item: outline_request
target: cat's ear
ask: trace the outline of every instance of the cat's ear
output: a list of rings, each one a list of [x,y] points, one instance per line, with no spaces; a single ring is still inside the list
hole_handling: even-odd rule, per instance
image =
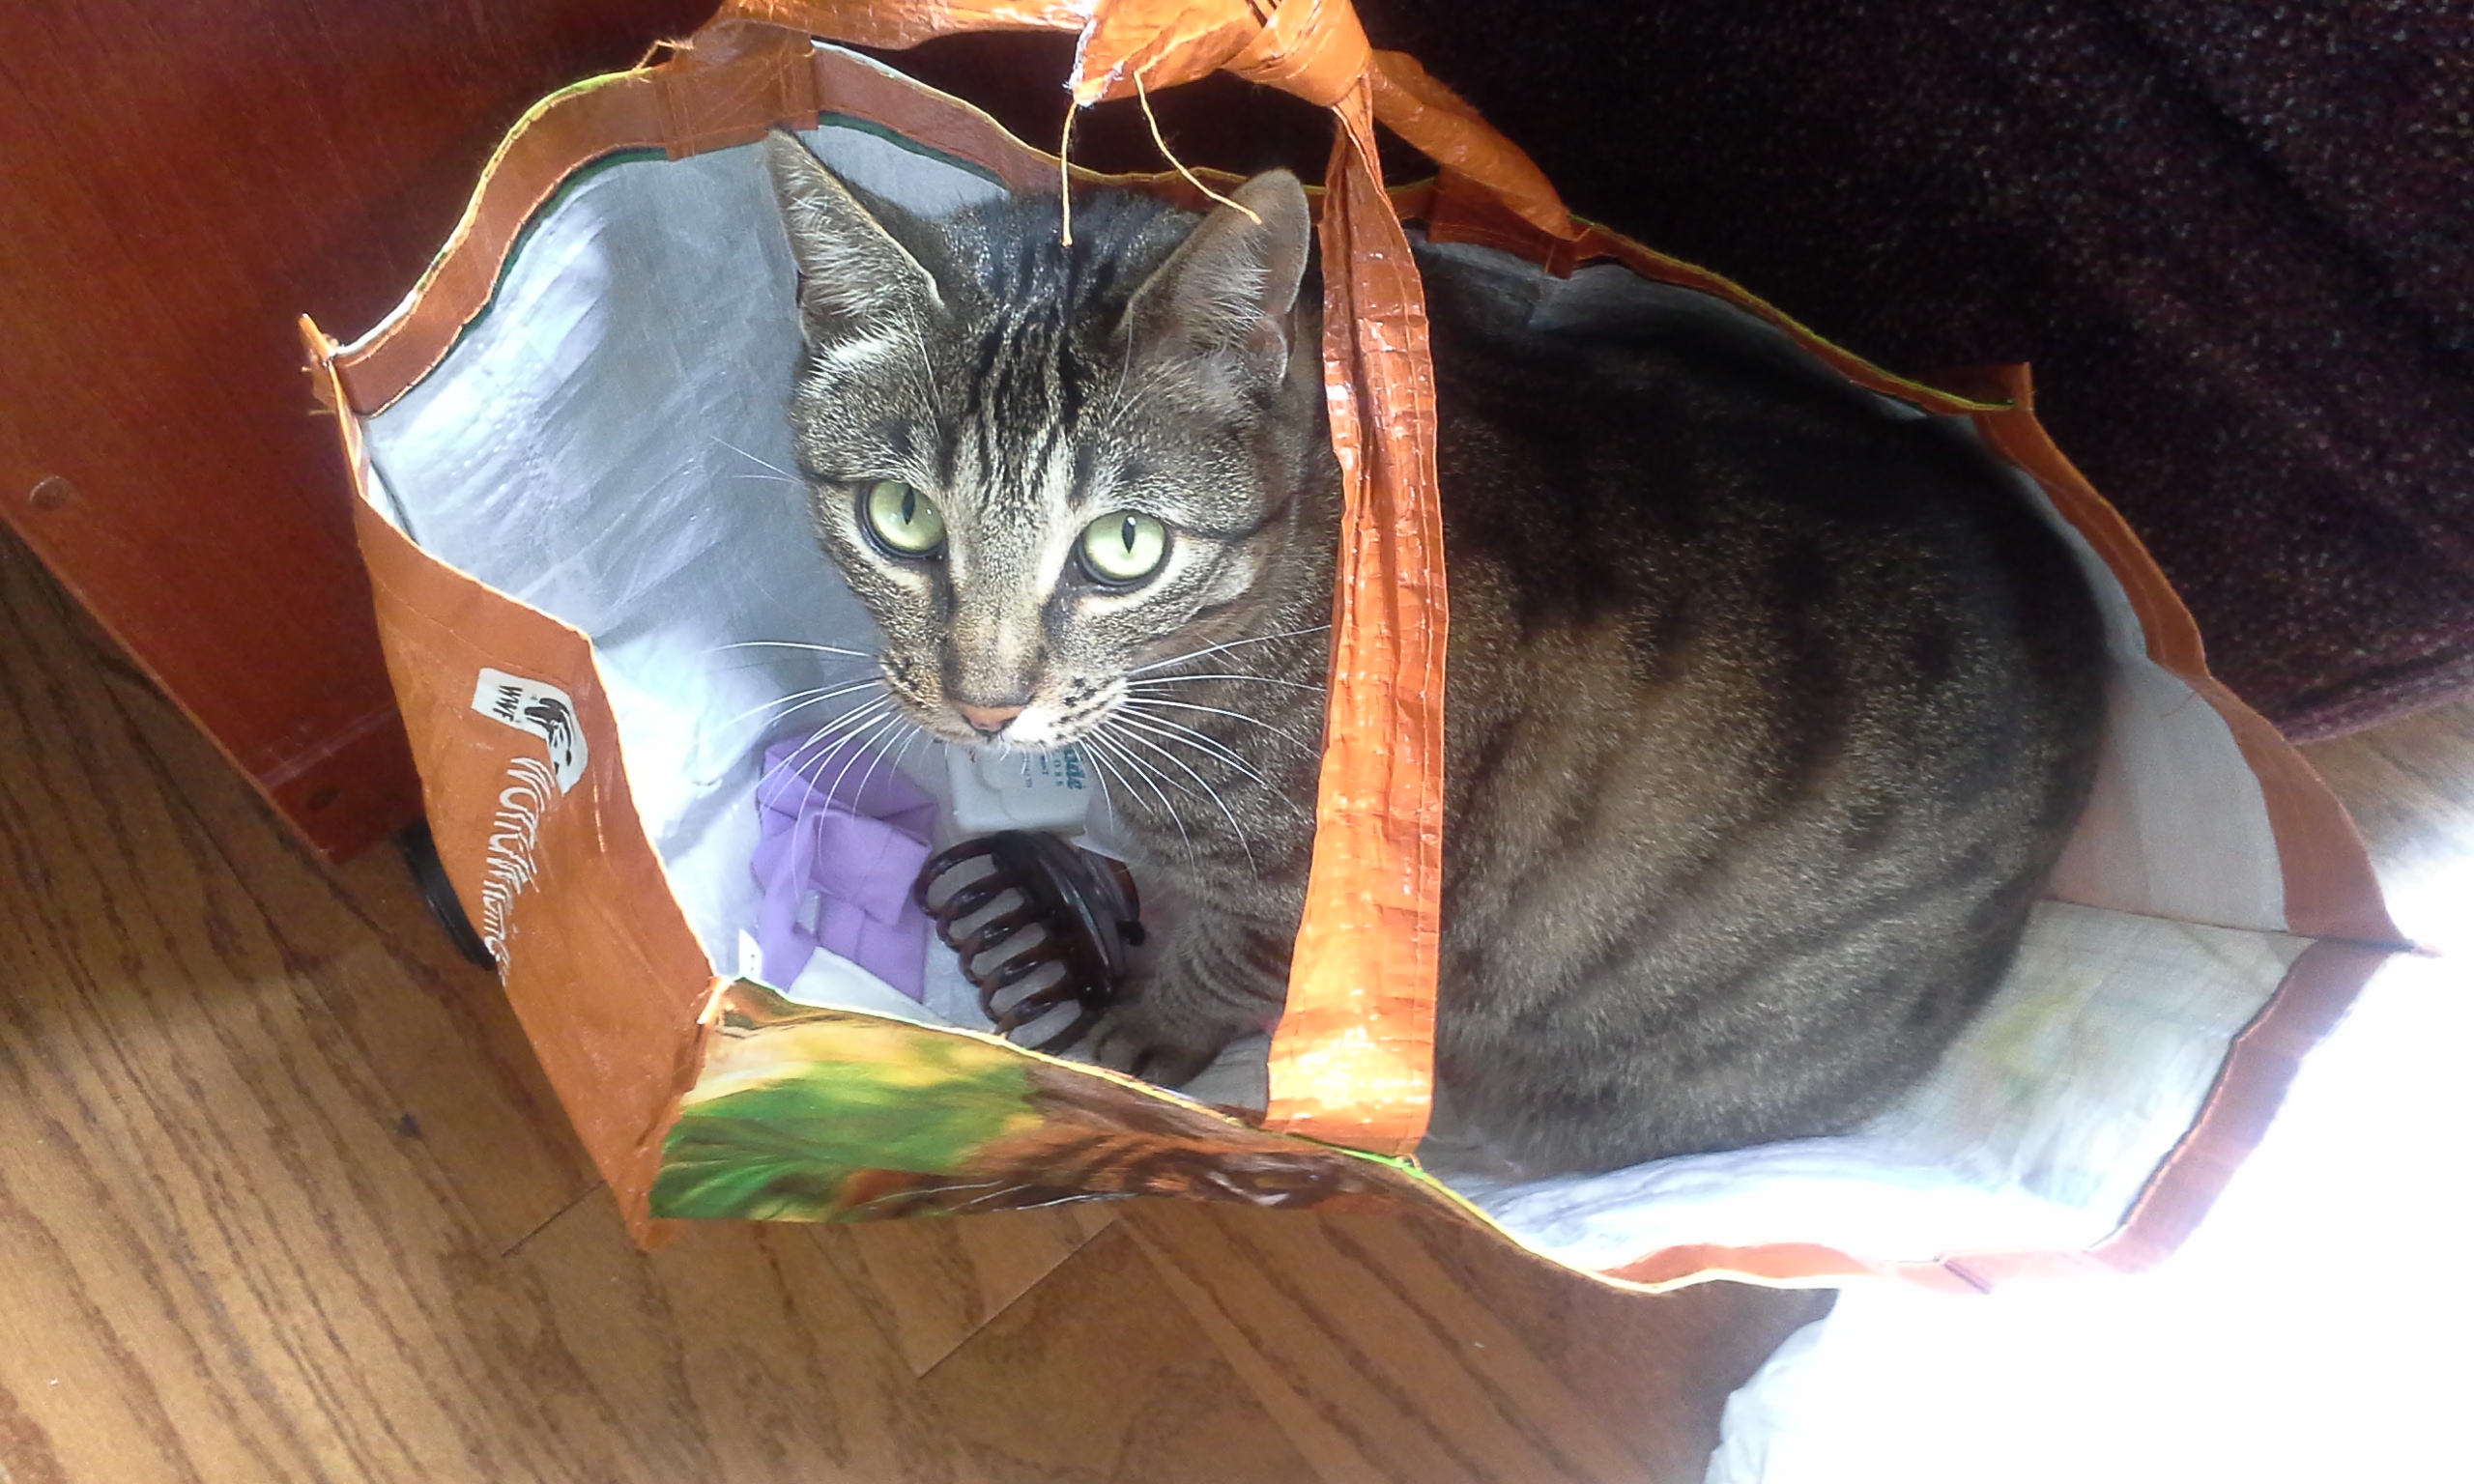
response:
[[[935,278],[870,209],[791,134],[778,128],[765,138],[765,157],[800,278],[800,304],[812,331],[868,337],[888,321],[931,315],[943,307]]]
[[[1251,179],[1202,221],[1135,295],[1126,313],[1125,329],[1136,357],[1173,357],[1198,361],[1250,391],[1267,391],[1280,384],[1288,366],[1290,319],[1312,246],[1312,228],[1306,194],[1294,175],[1276,170]]]

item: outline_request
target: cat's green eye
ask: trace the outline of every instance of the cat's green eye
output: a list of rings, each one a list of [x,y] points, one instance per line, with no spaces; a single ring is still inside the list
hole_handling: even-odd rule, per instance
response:
[[[879,480],[871,487],[865,502],[866,517],[876,537],[890,551],[903,556],[919,556],[934,553],[944,541],[944,525],[940,513],[927,497],[901,480]]]
[[[1086,528],[1079,542],[1082,559],[1094,577],[1108,583],[1128,584],[1148,576],[1160,566],[1166,550],[1166,528],[1158,519],[1130,512],[1118,512],[1101,517]]]

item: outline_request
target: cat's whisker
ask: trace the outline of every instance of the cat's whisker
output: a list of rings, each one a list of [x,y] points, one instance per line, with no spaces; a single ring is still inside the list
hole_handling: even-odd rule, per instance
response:
[[[1251,779],[1269,786],[1269,782],[1241,756],[1209,735],[1159,717],[1139,714],[1130,703],[1123,703],[1115,714],[1115,719],[1169,742],[1194,748],[1237,769]]]
[[[1104,803],[1112,818],[1122,820],[1123,816],[1116,805],[1108,784],[1108,776],[1099,765],[1099,760],[1090,745],[1096,738],[1086,733],[1064,746],[1081,752],[1086,761],[1093,763],[1091,771],[1098,785]]]
[[[717,652],[724,650],[760,647],[786,648],[849,657],[863,660],[874,660],[878,657],[873,653],[825,644],[801,642],[770,641],[743,641],[712,646],[707,652]]]
[[[1115,805],[1107,776],[1095,766],[1093,772],[1099,783],[1104,802],[1112,819],[1122,819],[1122,815]]]
[[[910,750],[923,739],[933,746],[941,746],[943,741],[922,728],[914,727],[912,730],[893,758],[893,766],[899,773]]]
[[[1319,756],[1320,750],[1290,731],[1255,717],[1234,710],[1155,697],[1130,698],[1123,702],[1125,706],[1146,711],[1150,708],[1164,706],[1217,714],[1244,722],[1273,733],[1305,751],[1310,756]],[[1165,718],[1154,716],[1153,720],[1166,722]]]
[[[820,767],[828,760],[849,740],[849,736],[874,722],[872,718],[869,723],[854,725],[849,733],[837,734],[827,742],[822,736],[812,738],[760,778],[757,788],[760,801],[766,799],[766,789],[780,774],[796,779],[812,763]],[[817,748],[818,742],[825,742],[820,750],[816,751],[812,759],[802,756]],[[777,796],[781,789],[777,786],[774,791]]]
[[[829,757],[842,744],[842,738],[866,718],[890,709],[893,703],[891,698],[880,696],[844,712],[821,727],[760,777],[757,784],[759,797],[776,775],[785,771],[794,772],[804,764],[804,756],[820,743],[828,744],[819,757]]]
[[[1108,738],[1110,746],[1120,760],[1137,769],[1139,776],[1157,785],[1164,785],[1190,799],[1201,799],[1201,795],[1165,773],[1128,750],[1126,743],[1135,739],[1131,732],[1120,734],[1110,734]],[[1107,731],[1107,724],[1103,724],[1102,731]]]
[[[845,763],[843,774],[836,777],[837,789],[842,777],[847,777],[849,769],[863,754],[870,758],[867,768],[863,770],[850,796],[855,799],[864,797],[876,772],[888,756],[881,745],[869,749],[855,750],[850,759]]]
[[[1251,759],[1231,744],[1201,730],[1158,714],[1131,699],[1122,699],[1113,713],[1120,719],[1178,741],[1198,747],[1224,761],[1247,770],[1260,781],[1259,775],[1251,772]]]
[[[1110,418],[1125,418],[1139,404],[1139,397],[1130,403],[1125,391],[1130,381],[1135,357],[1129,355],[1120,358],[1120,374],[1115,395],[1111,402]]]
[[[1249,681],[1317,694],[1327,690],[1324,685],[1300,682],[1278,677],[1231,671],[1154,677],[1149,679],[1129,682],[1128,689],[1150,689],[1177,683],[1199,681]]]
[[[1135,357],[1128,357],[1121,370],[1118,395],[1110,414],[1112,418],[1127,421],[1134,421],[1138,414],[1148,412],[1148,404],[1157,397],[1171,394],[1177,390],[1177,385],[1170,379],[1153,376],[1138,384],[1131,397],[1125,395],[1125,385]]]
[[[1251,852],[1251,845],[1237,817],[1210,783],[1181,757],[1136,732],[1128,729],[1123,735],[1123,740],[1141,746],[1163,757],[1192,778],[1228,821],[1247,858],[1249,872],[1255,873],[1257,869]],[[1111,721],[1126,721],[1122,716]]]
[[[825,756],[817,760],[816,769],[819,774],[833,756],[847,752],[831,783],[818,790],[828,798],[838,795],[843,782],[862,757],[875,758],[882,756],[866,744],[868,738],[884,730],[888,725],[900,721],[899,713],[888,712],[876,717],[838,743]]]
[[[1117,813],[1112,794],[1107,792],[1108,779],[1113,778],[1128,788],[1130,794],[1138,802],[1139,794],[1112,763],[1102,740],[1092,733],[1081,740],[1086,753],[1103,782],[1104,794],[1108,797],[1112,813]],[[1130,817],[1119,813],[1120,819]]]
[[[860,756],[865,756],[870,759],[868,767],[863,771],[851,794],[854,800],[864,796],[877,767],[884,762],[886,756],[880,737],[877,744],[872,747],[855,748],[825,793],[829,798],[838,793],[842,783]],[[884,719],[898,722],[905,720],[898,712],[892,712]]]
[[[912,381],[921,399],[921,406],[935,406],[937,401],[937,389],[935,384],[933,367],[935,363],[930,354],[918,320],[914,317],[905,316],[918,358],[912,363]]]
[[[709,441],[720,445],[779,476],[795,483],[805,483],[791,472],[715,435],[707,434]]]
[[[1136,780],[1149,783],[1164,813],[1176,825],[1191,864],[1199,867],[1199,859],[1179,812],[1170,803],[1159,784],[1133,755],[1116,742],[1103,735],[1104,727],[1088,734],[1083,739],[1095,759],[1100,759],[1126,784],[1130,791],[1140,794],[1135,786]]]
[[[777,707],[786,708],[768,720],[768,724],[786,719],[799,710],[862,691],[871,686],[884,685],[881,678],[870,677],[862,680],[813,689],[774,698],[743,711],[720,724],[722,729],[732,728],[748,718]]]
[[[890,704],[890,697],[879,696],[861,702],[831,719],[812,732],[790,756],[794,758],[808,748],[834,735],[862,719],[884,709]]]
[[[1110,416],[1115,419],[1131,420],[1136,414],[1147,410],[1147,404],[1153,397],[1176,389],[1174,380],[1154,375],[1136,385],[1132,396],[1127,396],[1127,387],[1132,382],[1132,374],[1138,357],[1129,356],[1120,360],[1120,373],[1116,395],[1111,404]]]
[[[1170,658],[1135,668],[1127,671],[1128,675],[1142,674],[1173,665],[1250,644],[1265,642],[1327,631],[1331,625],[1321,624],[1279,633],[1251,637],[1203,647]]]

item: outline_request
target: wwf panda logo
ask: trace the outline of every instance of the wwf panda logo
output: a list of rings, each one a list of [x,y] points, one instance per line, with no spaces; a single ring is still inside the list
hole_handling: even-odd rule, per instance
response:
[[[572,699],[560,687],[484,667],[478,673],[472,709],[505,725],[539,737],[547,744],[549,760],[561,793],[568,791],[583,775],[589,760],[589,750]]]

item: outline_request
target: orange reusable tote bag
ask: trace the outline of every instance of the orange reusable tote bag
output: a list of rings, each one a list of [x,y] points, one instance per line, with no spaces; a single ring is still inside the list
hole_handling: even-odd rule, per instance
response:
[[[561,1097],[641,1241],[679,1218],[843,1219],[977,1211],[1133,1194],[1425,1211],[1616,1284],[1655,1289],[1713,1276],[1804,1284],[1876,1273],[1971,1291],[2017,1272],[2151,1263],[2187,1233],[2268,1120],[2296,1063],[2399,939],[2344,813],[2293,751],[2207,674],[2191,620],[2137,540],[2041,432],[2023,369],[1989,373],[1964,396],[1891,375],[1820,339],[1733,284],[1571,217],[1529,160],[1406,57],[1373,50],[1343,0],[1079,0],[1043,8],[741,0],[662,63],[568,87],[532,108],[493,157],[455,233],[393,314],[348,344],[302,324],[355,475],[357,526],[442,858]],[[1433,401],[1412,233],[1584,303],[1678,305],[1925,415],[1969,425],[2074,544],[2105,608],[2114,663],[2110,737],[2095,796],[1997,1000],[1923,1086],[1851,1133],[1512,1185],[1444,1185],[1414,1162],[1428,1110],[1442,854],[1442,711],[1448,608],[1434,468]],[[916,211],[949,210],[995,192],[1122,187],[1206,205],[1198,176],[1105,179],[1067,169],[974,109],[833,42],[897,48],[955,30],[1073,30],[1078,105],[1165,89],[1223,69],[1331,110],[1335,148],[1316,206],[1326,292],[1324,363],[1345,502],[1311,889],[1279,1029],[1211,1075],[1234,1096],[1198,1101],[995,1038],[945,964],[912,1004],[828,951],[784,985],[749,955],[756,786],[778,701],[820,690],[820,652],[867,645],[868,622],[804,528],[784,410],[797,351],[790,261],[759,154],[767,130],[785,125],[844,176]],[[1378,121],[1438,163],[1435,180],[1387,189],[1373,149]],[[959,838],[944,763],[893,762],[936,802],[935,842]]]

